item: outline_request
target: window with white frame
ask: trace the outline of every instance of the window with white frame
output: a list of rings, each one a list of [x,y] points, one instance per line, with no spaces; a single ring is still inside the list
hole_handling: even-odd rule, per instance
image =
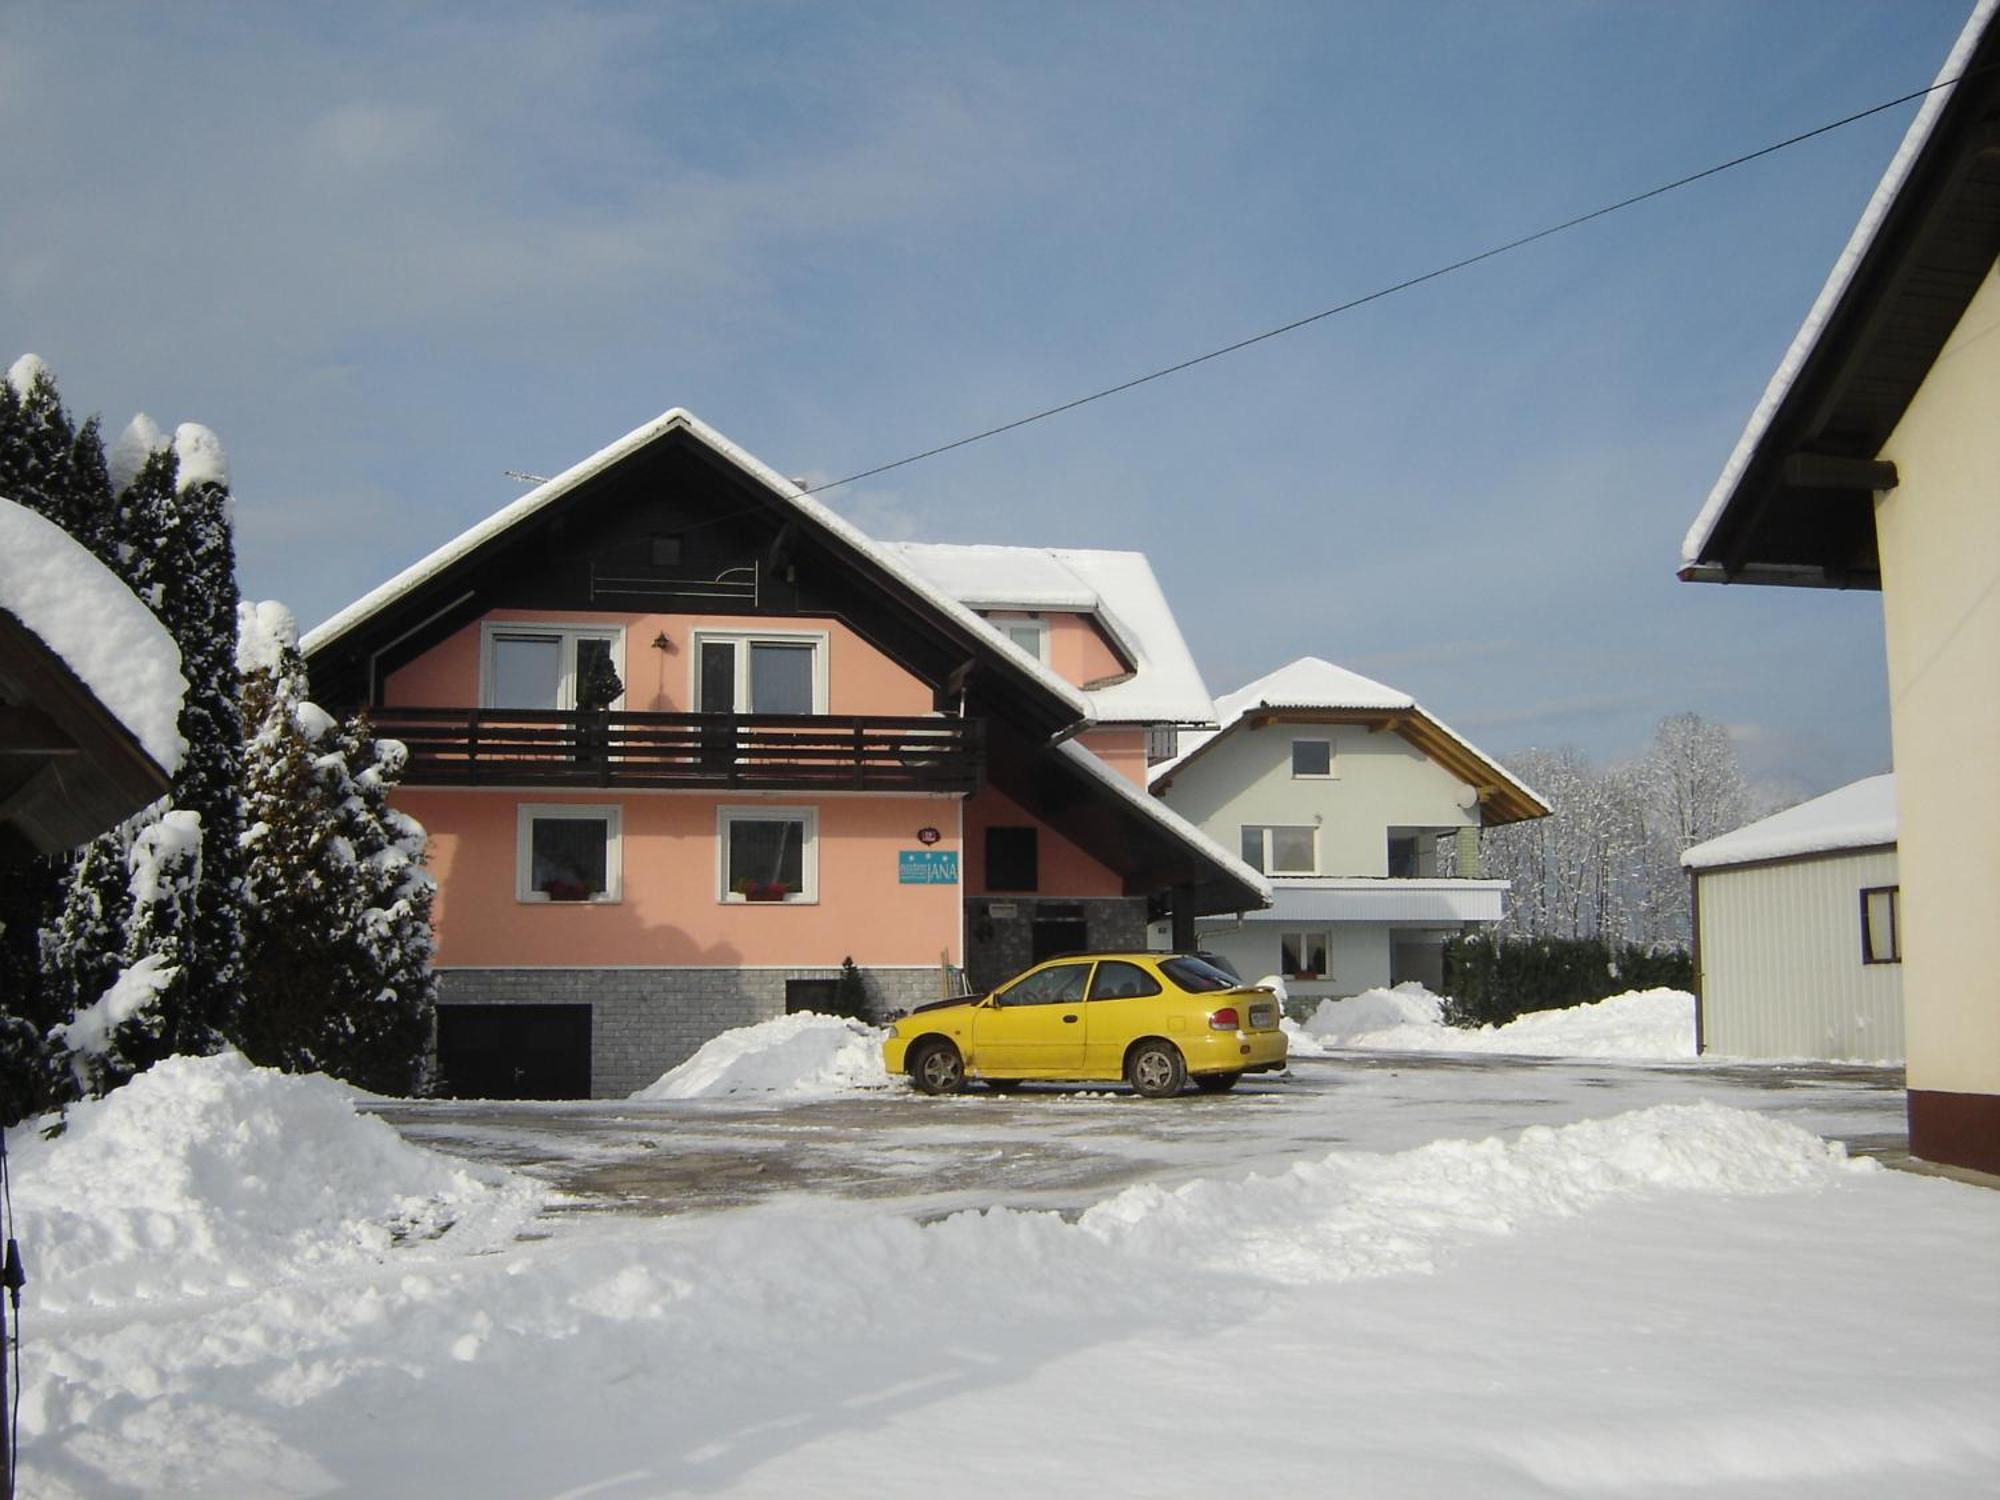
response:
[[[621,810],[615,806],[559,804],[521,804],[517,816],[517,899],[526,902],[615,902],[621,898]]]
[[[1899,923],[1899,887],[1865,888],[1860,892],[1862,924],[1862,955],[1864,964],[1897,963],[1901,962]]]
[[[1179,731],[1177,726],[1170,724],[1154,724],[1147,727],[1146,736],[1146,757],[1149,765],[1172,759],[1178,754]]]
[[[621,627],[588,627],[488,621],[482,626],[481,705],[492,708],[570,710],[579,707],[585,685],[598,663],[608,663],[616,672],[623,667],[623,631]],[[622,695],[610,703],[592,706],[613,707],[622,704]]]
[[[725,902],[812,902],[817,900],[817,815],[815,809],[779,807],[723,807],[718,814],[719,899]]]
[[[1048,626],[1046,620],[1025,616],[992,616],[991,622],[1016,648],[1037,661],[1046,662],[1048,658]]]
[[[1266,874],[1317,874],[1317,830],[1314,826],[1258,825],[1243,825],[1241,829],[1241,852],[1243,860],[1254,869]]]
[[[1283,977],[1289,980],[1320,980],[1328,977],[1329,934],[1324,929],[1280,932],[1280,968]]]
[[[695,631],[693,701],[697,712],[808,715],[826,712],[827,690],[826,674],[827,636],[819,632],[722,633]]]
[[[1292,776],[1296,779],[1325,779],[1334,776],[1333,746],[1330,739],[1296,739],[1291,742]]]

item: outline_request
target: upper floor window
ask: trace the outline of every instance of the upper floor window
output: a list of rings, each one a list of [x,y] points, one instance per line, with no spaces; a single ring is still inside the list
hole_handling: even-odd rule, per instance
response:
[[[995,616],[990,621],[1008,640],[1025,654],[1038,661],[1048,661],[1048,627],[1046,621],[1030,617]]]
[[[715,632],[695,631],[695,679],[693,699],[697,712],[808,715],[826,712],[826,635],[816,632]]]
[[[1292,777],[1297,778],[1331,778],[1334,773],[1332,741],[1324,739],[1304,739],[1291,741]]]
[[[1899,887],[1866,888],[1861,891],[1862,945],[1863,962],[1867,964],[1900,962],[1899,901]]]
[[[1317,874],[1316,829],[1311,826],[1244,825],[1241,830],[1241,851],[1244,861],[1259,872],[1269,874]]]
[[[1038,830],[1032,826],[1021,827],[995,826],[985,830],[986,885],[989,890],[1032,892],[1038,888]]]
[[[1178,728],[1170,724],[1155,724],[1148,727],[1146,733],[1146,756],[1149,766],[1174,758],[1178,752]]]
[[[616,669],[623,655],[623,632],[621,627],[589,627],[488,622],[482,629],[482,706],[498,708],[568,710],[584,705],[588,682],[607,681],[602,668]],[[622,702],[622,694],[611,702],[587,706],[613,707]]]

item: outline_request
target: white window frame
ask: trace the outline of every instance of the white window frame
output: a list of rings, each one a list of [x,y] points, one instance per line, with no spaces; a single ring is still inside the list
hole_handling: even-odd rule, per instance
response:
[[[622,900],[622,808],[615,804],[527,803],[517,804],[516,900],[523,903],[567,905],[616,904]],[[533,823],[539,818],[578,820],[595,819],[603,823],[606,831],[606,890],[578,902],[557,902],[545,892],[531,888],[533,861]]]
[[[1260,873],[1277,876],[1314,875],[1319,874],[1319,828],[1316,824],[1258,825],[1246,824],[1240,826],[1239,853],[1242,847],[1241,836],[1254,832],[1260,834],[1262,843],[1261,858],[1254,866]],[[1274,842],[1272,834],[1280,829],[1307,832],[1311,835],[1312,856],[1310,869],[1273,869],[1272,851]]]
[[[610,644],[612,661],[624,680],[626,661],[624,625],[587,625],[520,620],[481,622],[481,644],[479,670],[479,704],[487,709],[497,706],[493,703],[495,675],[494,660],[499,640],[504,637],[558,637],[563,655],[563,674],[558,691],[557,709],[570,710],[576,708],[577,674],[577,642],[582,639],[604,640]],[[623,691],[609,707],[622,710],[626,702]]]
[[[1319,983],[1331,979],[1333,971],[1332,966],[1333,948],[1330,929],[1309,927],[1303,928],[1281,929],[1278,934],[1279,942],[1278,970],[1283,978],[1304,983]],[[1326,953],[1326,966],[1311,978],[1285,973],[1283,957],[1286,938],[1306,940],[1300,944],[1302,950],[1309,943],[1316,942]]]
[[[1338,779],[1338,758],[1333,739],[1329,736],[1298,736],[1289,741],[1293,748],[1287,752],[1291,759],[1291,775],[1293,779],[1325,780]],[[1302,744],[1318,744],[1326,746],[1328,770],[1322,773],[1302,772],[1297,769],[1296,756],[1296,747]]]
[[[1009,643],[1046,665],[1049,660],[1050,628],[1047,620],[1038,616],[1023,614],[995,614],[986,618]],[[1036,648],[1031,654],[1010,632],[1017,630],[1032,630],[1036,638]]]
[[[727,642],[735,646],[734,683],[734,705],[727,712],[748,713],[750,682],[750,644],[765,644],[792,646],[808,645],[813,649],[812,693],[812,714],[828,713],[830,637],[827,631],[710,629],[700,627],[691,633],[689,673],[686,702],[696,712],[717,712],[700,701],[703,644]]]
[[[721,805],[717,809],[717,831],[715,865],[717,898],[719,903],[738,905],[793,905],[816,904],[819,898],[817,834],[818,812],[816,807],[776,804]],[[737,821],[795,821],[803,823],[801,861],[802,891],[788,894],[779,902],[751,902],[748,897],[731,889],[729,862],[730,828]]]

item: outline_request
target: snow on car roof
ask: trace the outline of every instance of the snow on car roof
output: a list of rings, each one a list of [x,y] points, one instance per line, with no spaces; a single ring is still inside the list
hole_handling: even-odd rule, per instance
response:
[[[967,606],[979,608],[1091,614],[1135,666],[1128,679],[1084,690],[1098,722],[1212,724],[1214,704],[1146,555],[1138,551],[937,543],[898,543],[887,548]]]
[[[57,655],[166,773],[177,772],[187,748],[178,724],[186,689],[179,650],[167,630],[139,598],[91,552],[52,521],[12,501],[0,497],[0,604]]]
[[[1856,782],[1688,849],[1680,858],[1684,868],[1708,869],[1816,853],[1828,853],[1893,844],[1898,837],[1894,774],[1883,774]]]

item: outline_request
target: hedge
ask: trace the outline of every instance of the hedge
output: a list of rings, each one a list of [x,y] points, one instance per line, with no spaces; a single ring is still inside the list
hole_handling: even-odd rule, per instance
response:
[[[1444,947],[1445,1020],[1456,1026],[1500,1025],[1526,1012],[1564,1008],[1596,1001],[1625,991],[1658,988],[1693,989],[1693,966],[1690,954],[1677,948],[1654,951],[1632,944],[1616,944],[1600,939],[1500,939],[1485,934],[1450,939]]]

